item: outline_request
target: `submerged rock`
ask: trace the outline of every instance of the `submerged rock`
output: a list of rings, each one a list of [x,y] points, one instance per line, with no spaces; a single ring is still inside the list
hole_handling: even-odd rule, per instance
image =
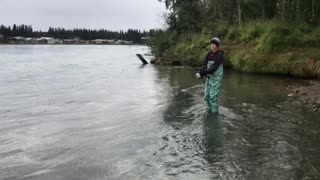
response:
[[[158,149],[161,151],[165,149],[167,146],[168,148],[168,144],[165,145]]]
[[[177,176],[179,174],[179,170],[177,169],[172,169],[166,173],[167,175],[172,176]]]
[[[169,139],[167,135],[163,136],[162,135],[162,139],[166,141],[169,141]]]
[[[145,165],[151,167],[152,165],[148,163],[145,163]]]
[[[316,103],[314,103],[313,106],[313,110],[315,111],[319,111],[320,108],[320,104]]]
[[[320,90],[319,92],[320,86],[320,82],[318,81],[311,80],[310,80],[303,81],[303,84],[296,84],[290,85],[289,84],[288,89],[291,93],[287,96],[290,97],[297,96],[301,102],[302,103],[307,106],[311,108],[314,111],[319,111],[320,109]],[[295,96],[294,94],[295,92]]]

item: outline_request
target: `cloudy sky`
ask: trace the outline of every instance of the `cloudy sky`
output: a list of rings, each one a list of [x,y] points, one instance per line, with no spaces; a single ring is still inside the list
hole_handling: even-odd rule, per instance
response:
[[[8,25],[17,24],[23,24],[32,25],[34,30],[47,30],[49,26],[58,27],[73,28],[77,27],[84,28],[91,28],[95,29],[104,28],[112,30],[126,30],[129,28],[142,29],[159,28],[163,26],[162,16],[165,11],[164,4],[158,2],[158,0],[0,0],[0,24]]]

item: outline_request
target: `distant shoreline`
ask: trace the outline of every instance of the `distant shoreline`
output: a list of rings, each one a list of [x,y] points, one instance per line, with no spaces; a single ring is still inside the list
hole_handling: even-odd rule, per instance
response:
[[[64,39],[49,37],[38,37],[40,38],[32,37],[26,37],[18,36],[6,38],[1,37],[3,38],[0,38],[0,44],[16,44],[14,45],[20,44],[25,45],[23,44],[30,45],[57,45],[61,44],[70,45],[129,45],[142,44],[146,44],[148,37],[144,37],[139,41],[130,41],[122,39],[94,39],[86,40],[79,38]]]
[[[129,44],[131,45],[123,44],[23,44],[15,43],[17,44],[9,43],[0,43],[0,45],[9,45],[7,46],[14,45],[24,45],[28,46],[33,45],[38,46],[36,45],[43,46],[55,46],[64,45],[68,46],[73,45],[84,45],[82,46],[87,45],[102,46],[147,46],[147,44]]]

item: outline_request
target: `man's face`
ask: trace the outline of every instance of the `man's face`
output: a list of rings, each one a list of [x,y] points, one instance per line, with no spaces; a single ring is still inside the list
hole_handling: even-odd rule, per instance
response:
[[[216,51],[217,50],[217,46],[213,43],[211,43],[211,49],[212,51]]]

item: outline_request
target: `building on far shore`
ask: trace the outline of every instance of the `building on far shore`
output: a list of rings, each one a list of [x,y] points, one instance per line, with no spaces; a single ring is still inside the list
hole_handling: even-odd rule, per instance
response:
[[[115,40],[100,39],[94,39],[96,40],[92,40],[91,43],[94,44],[114,44],[115,42]]]
[[[25,38],[26,43],[29,44],[35,44],[36,43],[36,39],[35,38],[27,37],[29,38]]]
[[[76,44],[76,40],[74,39],[63,39],[62,42],[63,40],[63,44]]]
[[[12,44],[49,44],[53,45],[51,44],[56,44],[57,42],[57,40],[53,38],[49,37],[42,37],[38,38],[28,37],[22,37],[18,36],[16,37],[10,37],[9,39],[9,43]]]
[[[63,44],[83,44],[86,42],[84,41],[79,39],[81,38],[76,37],[72,38],[74,39],[64,39],[62,40]]]
[[[119,40],[114,43],[117,45],[132,45],[133,43],[134,42],[130,41]]]
[[[38,44],[56,44],[56,40],[54,38],[46,37],[42,37],[37,39]]]
[[[147,43],[147,41],[151,38],[149,37],[141,37],[141,43],[143,43],[143,44]]]
[[[10,37],[9,39],[9,43],[12,44],[25,44],[26,43],[26,39],[25,38],[20,36],[15,36],[17,37]]]

